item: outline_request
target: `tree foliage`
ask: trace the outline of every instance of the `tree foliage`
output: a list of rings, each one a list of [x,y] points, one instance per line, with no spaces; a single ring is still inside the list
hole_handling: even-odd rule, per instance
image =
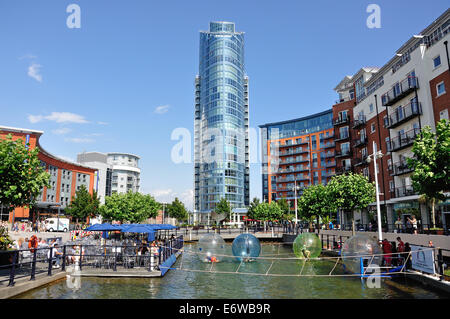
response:
[[[411,177],[413,188],[427,200],[431,203],[432,211],[432,218],[433,228],[435,225],[435,203],[440,200],[445,200],[444,192],[450,190],[450,122],[444,119],[437,123],[436,132],[435,134],[428,125],[423,128],[420,135],[415,141],[412,150],[414,157],[406,159],[408,166],[414,170]]]
[[[330,199],[330,188],[321,184],[317,184],[304,189],[302,196],[298,199],[297,205],[300,216],[306,219],[316,218],[328,216],[331,213],[335,212],[336,210],[335,202]]]
[[[72,198],[71,202],[65,211],[68,215],[77,220],[86,220],[87,217],[92,217],[97,216],[99,212],[100,202],[96,191],[94,190],[92,196],[84,185],[82,185]]]
[[[280,220],[282,216],[282,211],[278,204],[274,201],[273,200],[270,204],[264,202],[259,204],[255,209],[254,215],[254,219],[260,220],[263,221],[267,221]]]
[[[349,211],[360,210],[368,207],[368,205],[376,200],[375,196],[376,192],[374,183],[370,183],[366,177],[360,174],[349,173],[349,174],[334,176],[327,185],[329,198],[335,208],[339,208],[345,211]]]
[[[169,216],[178,220],[182,221],[186,221],[188,218],[188,214],[186,209],[183,203],[177,198],[175,198],[175,200],[169,205],[168,205],[167,209]]]
[[[0,139],[0,202],[11,210],[15,207],[30,206],[34,204],[39,196],[43,188],[49,186],[49,175],[42,166],[38,156],[39,148],[30,149],[29,145],[20,139],[13,141],[11,133],[4,139]]]
[[[293,216],[290,209],[290,202],[285,199],[286,198],[281,198],[281,199],[277,201],[277,203],[281,210],[281,214],[282,214],[281,218],[285,220],[290,220],[294,217]]]
[[[255,197],[250,204],[248,209],[247,216],[250,219],[256,219],[255,216],[256,216],[255,213],[256,207],[260,204],[260,200],[256,197]]]
[[[106,220],[110,221],[114,220],[122,222],[139,223],[146,219],[156,217],[160,208],[160,204],[156,202],[154,198],[150,195],[144,195],[140,193],[135,193],[131,192],[125,193],[115,193],[105,198],[105,204],[100,207],[100,215]]]
[[[221,198],[221,199],[217,205],[216,204],[215,212],[218,214],[225,215],[230,221],[231,210],[231,206],[229,202],[224,198]]]

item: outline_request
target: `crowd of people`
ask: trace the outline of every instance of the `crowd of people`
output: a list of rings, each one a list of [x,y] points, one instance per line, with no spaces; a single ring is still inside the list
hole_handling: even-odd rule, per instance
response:
[[[389,242],[386,238],[381,242],[381,246],[383,254],[384,254],[383,259],[383,265],[389,267],[393,266],[395,267],[404,265],[406,262],[405,268],[408,269],[411,267],[411,260],[410,256],[411,248],[408,242],[404,243],[401,238],[397,236],[396,241]],[[430,240],[428,243],[428,248],[434,248],[434,243]]]

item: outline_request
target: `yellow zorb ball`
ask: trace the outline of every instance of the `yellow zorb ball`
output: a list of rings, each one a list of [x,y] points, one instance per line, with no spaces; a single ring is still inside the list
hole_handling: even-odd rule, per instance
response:
[[[294,241],[293,245],[293,249],[294,253],[297,257],[301,259],[316,258],[321,255],[322,248],[322,244],[320,238],[314,233],[304,233],[298,235]]]

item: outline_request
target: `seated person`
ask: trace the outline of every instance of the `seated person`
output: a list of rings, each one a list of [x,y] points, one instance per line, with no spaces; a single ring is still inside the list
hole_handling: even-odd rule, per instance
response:
[[[49,250],[48,253],[47,257],[52,260],[52,264],[55,264],[55,268],[59,268],[60,267],[61,257],[64,254],[59,251],[59,245],[56,243],[53,248],[54,249]],[[50,257],[50,253],[51,251],[51,255]]]

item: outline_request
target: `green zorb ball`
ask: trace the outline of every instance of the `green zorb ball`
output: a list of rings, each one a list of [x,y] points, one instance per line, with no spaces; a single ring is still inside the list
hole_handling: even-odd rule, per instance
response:
[[[294,241],[293,245],[293,249],[295,256],[302,259],[311,258],[316,258],[320,256],[322,249],[322,244],[320,238],[314,233],[304,233],[298,235]]]

